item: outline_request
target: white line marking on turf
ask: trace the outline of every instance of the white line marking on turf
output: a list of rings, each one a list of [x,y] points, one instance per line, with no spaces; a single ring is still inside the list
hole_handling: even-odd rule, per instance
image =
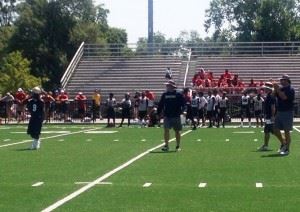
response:
[[[117,142],[120,140],[116,139],[113,141]]]
[[[293,127],[296,131],[300,133],[300,131],[297,127]]]
[[[88,132],[83,132],[86,134],[113,134],[119,132],[117,131],[92,131]]]
[[[224,140],[227,142],[228,142],[231,140],[229,139]]]
[[[110,182],[101,182],[96,185],[111,185],[114,183]],[[92,182],[75,182],[76,185],[85,185],[90,183]]]
[[[143,139],[140,141],[145,142],[146,142],[146,139]]]
[[[44,182],[38,182],[34,184],[33,183],[32,187],[38,187],[44,184]]]
[[[48,137],[42,138],[41,139],[41,140],[45,140],[59,137],[71,135],[78,134],[82,133],[86,131],[91,131],[96,129],[90,129],[88,130],[81,131],[70,133],[62,134]],[[0,146],[0,148],[2,148],[12,146],[21,144],[28,143],[32,142],[32,140],[25,140],[23,141],[14,143],[3,145]]]
[[[70,131],[42,131],[42,134],[61,134],[72,133]],[[23,131],[21,132],[9,132],[12,134],[27,134],[27,132]]]
[[[50,212],[61,206],[67,202],[71,200],[90,189],[99,183],[106,179],[125,168],[147,155],[151,152],[165,145],[166,144],[162,143],[152,148],[147,150],[139,155],[126,162],[118,167],[108,172],[102,176],[90,183],[77,190],[60,200],[51,205],[46,208],[41,211],[43,212]],[[180,136],[183,136],[193,131],[191,130],[185,132]],[[170,142],[175,141],[175,138],[174,138],[169,141]]]
[[[151,183],[146,183],[142,186],[146,188],[151,186],[153,184]]]
[[[203,140],[199,139],[196,141],[200,142]]]
[[[254,142],[258,142],[258,139],[254,139]]]
[[[256,188],[263,188],[263,183],[256,183]]]
[[[205,188],[207,185],[207,183],[200,183],[198,187],[201,188]]]
[[[232,133],[236,134],[253,134],[256,132],[252,131],[242,131],[238,132],[239,131],[235,132]]]
[[[64,141],[64,139],[60,139],[57,141],[62,142]]]
[[[2,141],[7,142],[11,141],[11,139],[5,139]]]

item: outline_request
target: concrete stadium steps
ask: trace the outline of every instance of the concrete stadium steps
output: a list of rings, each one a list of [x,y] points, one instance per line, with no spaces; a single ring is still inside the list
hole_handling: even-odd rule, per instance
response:
[[[106,99],[109,93],[113,92],[118,100],[121,100],[126,92],[132,93],[149,89],[159,95],[165,90],[164,81],[165,83],[165,68],[170,67],[173,72],[173,77],[175,81],[179,81],[179,77],[182,67],[182,62],[180,58],[168,57],[158,57],[118,58],[105,58],[105,59],[97,57],[83,57],[71,77],[67,84],[66,89],[72,99],[79,90],[83,92],[90,97],[95,89],[100,89],[104,99]]]
[[[190,71],[188,76],[188,80],[187,84],[190,85],[192,81],[193,75],[202,68],[212,71],[214,74],[215,78],[219,78],[225,69],[229,69],[233,73],[239,74],[239,76],[247,85],[252,77],[256,81],[262,80],[266,81],[270,79],[278,79],[283,73],[290,75],[293,85],[296,89],[300,88],[300,57],[290,56],[285,57],[200,57],[196,59],[196,65]]]

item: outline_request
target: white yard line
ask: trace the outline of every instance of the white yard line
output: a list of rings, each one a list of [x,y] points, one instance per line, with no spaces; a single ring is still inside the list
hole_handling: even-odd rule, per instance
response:
[[[42,138],[40,139],[43,140],[50,139],[60,137],[71,135],[83,133],[88,131],[97,130],[95,129],[88,129],[90,130],[86,130],[70,133],[69,133],[58,135],[48,137]],[[32,140],[27,140],[23,141],[14,143],[7,144],[5,145],[1,145],[0,148],[1,148],[17,145],[27,143],[32,142]]]
[[[83,193],[95,186],[106,179],[110,177],[116,173],[124,169],[135,162],[142,158],[151,152],[165,145],[162,143],[152,148],[147,150],[139,155],[126,162],[118,167],[108,172],[102,176],[98,178],[92,182],[75,191],[62,199],[42,210],[42,212],[48,212],[52,211],[78,196]],[[190,130],[183,133],[182,132],[182,136],[183,136],[193,131],[191,130]],[[175,138],[174,138],[170,140],[170,142],[175,141]]]
[[[298,132],[300,133],[300,130],[296,127],[294,126],[293,128]]]
[[[110,182],[102,182],[98,183],[98,185],[111,185],[114,183]],[[76,185],[85,185],[90,183],[92,182],[75,182]]]

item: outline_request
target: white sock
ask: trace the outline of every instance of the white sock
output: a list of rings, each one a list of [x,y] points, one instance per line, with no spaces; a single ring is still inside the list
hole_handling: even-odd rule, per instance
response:
[[[40,140],[38,140],[40,139],[36,140],[36,149],[39,149],[40,147]]]

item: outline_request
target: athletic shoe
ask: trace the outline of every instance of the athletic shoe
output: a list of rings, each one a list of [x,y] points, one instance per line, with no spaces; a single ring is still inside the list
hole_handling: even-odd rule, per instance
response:
[[[280,151],[280,155],[285,156],[289,155],[289,150],[286,150],[281,152]]]
[[[169,151],[169,147],[168,146],[164,146],[161,150],[165,152]]]
[[[282,145],[281,145],[279,150],[278,148],[278,151],[277,152],[279,153],[287,151],[286,150],[286,145]]]
[[[176,146],[176,150],[175,148],[176,152],[182,151],[181,150],[180,146]]]
[[[195,125],[192,129],[192,130],[196,130],[197,128]]]
[[[261,151],[268,151],[269,150],[268,147],[269,146],[263,145],[256,150]]]

